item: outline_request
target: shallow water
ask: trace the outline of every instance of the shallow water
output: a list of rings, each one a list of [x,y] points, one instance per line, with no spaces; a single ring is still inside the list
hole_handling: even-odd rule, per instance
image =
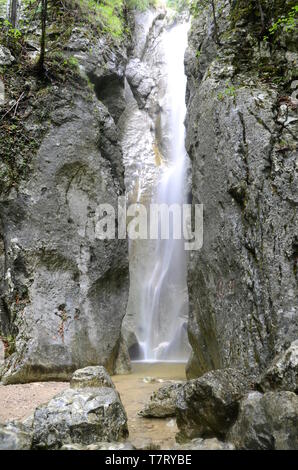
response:
[[[175,441],[175,435],[177,431],[175,420],[171,418],[167,419],[147,419],[139,417],[138,413],[149,399],[150,395],[169,380],[185,380],[185,363],[132,363],[132,373],[128,375],[117,375],[112,377],[114,383],[119,392],[128,417],[129,439],[137,448],[144,447],[167,449],[173,448]],[[22,420],[32,414],[37,406],[46,402],[69,386],[69,382],[39,382],[35,383],[0,386],[0,423],[11,419]],[[145,380],[153,377],[155,382]]]
[[[177,431],[176,421],[172,418],[164,419],[150,419],[139,417],[137,413],[140,411],[148,400],[151,394],[168,381],[173,380],[185,380],[185,363],[156,363],[132,363],[132,374],[126,375],[120,375],[112,377],[116,387],[119,392],[128,416],[129,436],[129,441],[138,448],[148,446],[151,448],[172,449],[175,443],[175,435]],[[154,378],[157,382],[147,382],[143,379]]]

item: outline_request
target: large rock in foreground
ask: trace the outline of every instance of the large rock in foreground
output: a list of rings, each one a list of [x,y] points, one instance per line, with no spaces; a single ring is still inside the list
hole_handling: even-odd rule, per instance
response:
[[[112,388],[97,388],[68,389],[63,392],[52,399],[48,404],[38,407],[35,412],[33,422],[33,448],[42,449],[58,449],[63,445],[76,443],[77,444],[88,445],[102,441],[110,442],[124,440],[128,435],[127,419],[126,414],[117,392]]]
[[[16,422],[9,422],[0,426],[0,450],[30,450],[32,442],[32,437],[28,430],[25,426],[20,423]]]
[[[263,374],[260,379],[259,386],[262,391],[274,390],[277,391],[291,391],[297,393],[298,389],[298,340],[295,340],[285,352],[278,355],[271,365]]]
[[[155,392],[151,396],[149,402],[145,406],[139,413],[140,416],[148,418],[162,418],[174,416],[176,415],[177,397],[182,384],[178,383],[179,384],[168,384],[160,388]]]
[[[177,436],[177,440],[181,442],[185,440],[200,437],[215,437],[223,438],[232,424],[234,423],[237,417],[239,406],[239,401],[249,388],[250,386],[246,376],[240,370],[228,369],[223,370],[218,370],[207,373],[199,379],[195,379],[187,382],[181,387],[181,391],[178,395],[176,414],[177,416],[177,424],[180,431]]]
[[[241,402],[239,416],[235,424],[228,435],[228,439],[235,444],[236,448],[250,450],[298,450],[298,396],[291,392],[269,392],[263,395],[258,392],[251,392]]]
[[[109,375],[106,370],[103,366],[91,366],[75,371],[73,375],[70,382],[70,387],[75,389],[78,388],[100,388],[104,387],[109,388],[115,388],[113,383]]]

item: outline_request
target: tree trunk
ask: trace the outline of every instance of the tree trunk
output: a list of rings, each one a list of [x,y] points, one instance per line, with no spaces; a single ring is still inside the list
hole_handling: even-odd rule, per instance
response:
[[[211,0],[212,8],[213,17],[214,23],[214,28],[215,42],[218,44],[216,45],[220,45],[220,41],[218,33],[218,28],[216,16],[215,0]]]
[[[13,28],[16,28],[17,24],[18,8],[18,0],[10,0],[9,9],[9,20]]]
[[[261,20],[262,28],[261,34],[262,33],[265,31],[265,21],[264,12],[262,7],[261,2],[260,0],[257,0],[260,16]]]
[[[40,54],[38,62],[38,68],[42,73],[44,70],[45,53],[46,39],[46,32],[47,12],[47,0],[42,0],[41,21],[41,31],[42,29],[40,44]]]

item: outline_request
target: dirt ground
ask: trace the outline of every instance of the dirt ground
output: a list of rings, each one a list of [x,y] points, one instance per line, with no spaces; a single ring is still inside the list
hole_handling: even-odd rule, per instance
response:
[[[116,387],[119,392],[128,416],[129,434],[130,432],[129,440],[138,448],[146,446],[160,447],[162,449],[169,449],[173,447],[177,430],[176,424],[174,419],[147,419],[139,417],[137,413],[143,406],[149,398],[152,392],[156,390],[168,380],[177,380],[185,378],[184,365],[171,363],[163,364],[148,364],[138,363],[133,365],[133,373],[128,375],[114,376],[112,377]],[[32,414],[35,408],[39,405],[46,402],[55,395],[69,386],[67,382],[38,382],[36,383],[0,386],[0,422],[13,419],[22,420]]]

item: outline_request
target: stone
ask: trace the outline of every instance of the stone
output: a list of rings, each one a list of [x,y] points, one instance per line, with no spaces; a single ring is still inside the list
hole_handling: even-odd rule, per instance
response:
[[[268,391],[272,390],[277,391],[291,391],[297,393],[298,391],[298,340],[295,340],[288,349],[276,357],[272,363],[262,375],[260,376],[259,387],[262,391]]]
[[[229,369],[210,371],[199,378],[188,381],[181,387],[177,397],[176,415],[179,432],[176,437],[177,441],[181,442],[198,437],[216,437],[223,439],[237,417],[239,406],[239,401],[250,387],[247,377],[239,370]]]
[[[103,388],[101,387],[110,388],[115,388],[111,378],[103,366],[90,366],[85,368],[75,371],[71,378],[70,383],[70,387],[74,389],[89,388]]]
[[[15,60],[9,49],[1,45],[0,46],[0,66],[11,65]]]
[[[235,449],[234,445],[228,442],[219,441],[217,438],[213,438],[207,439],[198,438],[190,441],[184,444],[178,445],[175,446],[174,450],[182,451],[185,450],[235,450]]]
[[[59,449],[63,445],[72,444],[89,445],[103,441],[111,442],[124,440],[128,436],[127,417],[118,393],[112,388],[104,388],[97,388],[68,389],[56,396],[46,404],[39,407],[35,410],[32,429],[33,435],[33,448],[38,449]]]
[[[0,450],[30,450],[32,442],[32,435],[28,432],[28,428],[21,423],[14,421],[4,424],[0,424]]]
[[[167,384],[163,386],[151,395],[150,400],[138,414],[143,417],[148,418],[162,418],[171,417],[176,415],[176,411],[177,395],[182,385],[181,383],[177,384]]]
[[[253,392],[244,397],[240,404],[239,415],[236,422],[228,434],[228,440],[234,443],[237,449],[254,450],[298,450],[298,396],[291,392],[267,392],[264,395],[258,392]]]

